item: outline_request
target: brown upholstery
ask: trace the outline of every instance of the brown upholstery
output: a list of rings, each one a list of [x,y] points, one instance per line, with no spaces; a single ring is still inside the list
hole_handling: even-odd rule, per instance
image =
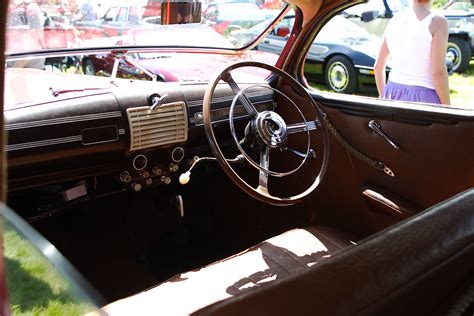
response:
[[[271,281],[284,279],[290,275],[306,271],[312,266],[330,256],[337,251],[354,243],[354,237],[335,229],[320,226],[306,229],[295,229],[267,240],[239,254],[195,271],[192,271],[178,275],[158,286],[138,294],[115,302],[102,308],[111,315],[179,315],[188,314],[218,301],[247,292],[270,283]]]
[[[363,240],[306,271],[280,281],[276,281],[258,291],[249,292],[209,306],[197,312],[198,315],[382,315],[443,315],[452,303],[465,291],[467,286],[474,283],[474,189],[470,189],[417,215]]]

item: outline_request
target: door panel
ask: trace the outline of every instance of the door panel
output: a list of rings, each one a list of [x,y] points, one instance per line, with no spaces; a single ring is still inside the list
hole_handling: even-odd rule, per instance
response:
[[[361,233],[370,233],[435,204],[451,196],[474,186],[474,120],[472,111],[454,110],[445,110],[436,107],[404,104],[399,103],[403,108],[394,107],[395,102],[386,102],[361,98],[351,98],[362,102],[347,101],[340,99],[325,99],[315,96],[323,110],[346,140],[361,152],[372,158],[384,162],[395,174],[394,178],[370,166],[353,156],[331,134],[331,157],[329,169],[322,187],[313,197],[313,203],[320,212],[324,220],[333,221],[345,218],[348,226]],[[372,120],[376,120],[385,134],[401,148],[395,149],[383,138],[369,129],[368,124]],[[367,196],[367,189],[372,193],[372,197]]]

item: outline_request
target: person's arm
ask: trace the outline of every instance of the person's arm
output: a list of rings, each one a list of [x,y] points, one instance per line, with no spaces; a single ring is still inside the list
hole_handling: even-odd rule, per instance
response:
[[[390,53],[384,36],[383,42],[380,48],[374,67],[374,71],[377,89],[379,94],[379,98],[383,96],[383,92],[386,84],[386,65],[388,61]]]
[[[435,16],[432,20],[430,27],[430,30],[433,36],[431,49],[432,53],[432,76],[434,83],[435,89],[442,104],[446,105],[450,105],[450,100],[449,83],[446,62],[446,58],[447,44],[449,35],[448,28],[448,23],[445,17]]]

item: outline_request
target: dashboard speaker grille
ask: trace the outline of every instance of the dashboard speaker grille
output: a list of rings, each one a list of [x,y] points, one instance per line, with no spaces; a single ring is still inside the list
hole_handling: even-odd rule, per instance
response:
[[[177,102],[173,103],[164,104],[152,111],[148,106],[132,108],[127,109],[127,114],[131,133],[130,150],[132,151],[152,147],[182,142],[186,141],[188,136],[187,134],[188,130],[186,107],[185,102]]]

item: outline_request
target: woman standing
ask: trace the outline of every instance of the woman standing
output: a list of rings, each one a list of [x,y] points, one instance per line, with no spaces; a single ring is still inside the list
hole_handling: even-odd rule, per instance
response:
[[[394,16],[389,23],[385,31],[382,44],[375,65],[375,75],[377,87],[380,96],[387,99],[450,105],[448,76],[445,59],[448,39],[448,23],[444,17],[431,13],[431,0],[413,0],[411,8]],[[389,81],[386,83],[386,73],[385,68],[390,57],[391,59],[391,69]]]

